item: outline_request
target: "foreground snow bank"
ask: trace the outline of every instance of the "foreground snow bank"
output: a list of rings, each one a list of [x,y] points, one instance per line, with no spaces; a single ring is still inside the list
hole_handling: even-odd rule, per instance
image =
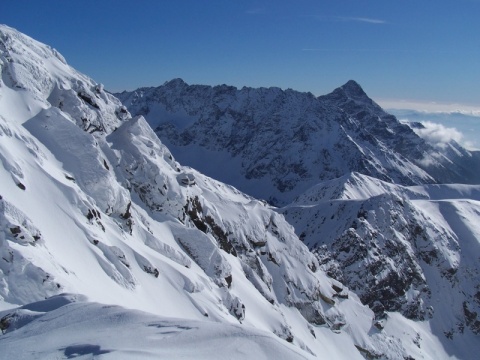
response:
[[[119,359],[157,359],[161,358],[204,359],[298,359],[308,359],[313,358],[296,347],[267,332],[260,331],[245,326],[167,318],[121,307],[84,301],[83,296],[59,295],[48,300],[28,305],[12,311],[0,313],[4,327],[10,322],[18,328],[0,337],[1,359],[44,359],[81,357],[90,358]]]

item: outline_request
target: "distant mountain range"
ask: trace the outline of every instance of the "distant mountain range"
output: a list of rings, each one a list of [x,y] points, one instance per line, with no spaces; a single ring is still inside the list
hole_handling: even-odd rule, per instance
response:
[[[119,94],[120,100],[90,78],[73,69],[57,51],[5,25],[0,26],[0,358],[130,358],[333,359],[429,359],[452,358],[468,359],[480,350],[479,185],[436,184],[442,182],[478,182],[476,157],[453,142],[442,148],[433,147],[370,100],[357,83],[351,81],[323,98],[290,90],[191,86],[177,79],[157,88]],[[254,197],[285,206],[278,209]],[[201,173],[218,176],[225,183]],[[200,169],[184,166],[183,161]]]
[[[404,185],[432,183],[480,183],[480,159],[452,140],[442,150],[426,142],[407,125],[399,122],[370,99],[355,81],[350,81],[328,95],[316,97],[311,94],[276,88],[236,88],[224,85],[214,87],[197,85],[188,85],[179,78],[155,88],[141,88],[135,91],[115,94],[127,107],[132,114],[144,116],[160,138],[173,152],[178,159],[212,177],[224,181],[257,198],[263,198],[275,205],[285,205],[318,182],[337,178],[354,171],[386,181]]]

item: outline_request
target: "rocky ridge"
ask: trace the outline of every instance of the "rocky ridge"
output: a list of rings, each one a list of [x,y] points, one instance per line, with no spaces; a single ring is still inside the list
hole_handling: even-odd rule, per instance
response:
[[[216,86],[188,85],[179,78],[154,88],[141,88],[134,91],[116,94],[133,114],[143,115],[158,135],[183,162],[213,177],[224,181],[257,198],[263,198],[275,205],[284,205],[318,182],[337,178],[353,171],[365,174],[386,181],[406,185],[430,183],[479,182],[480,178],[472,168],[478,167],[478,159],[454,142],[446,149],[437,149],[424,141],[412,129],[381,109],[355,81],[350,81],[330,94],[318,97],[311,94],[276,88],[237,88],[224,85]]]
[[[406,187],[390,184],[355,172],[339,179],[318,185],[281,210],[289,222],[294,225],[301,239],[316,253],[322,268],[332,277],[346,284],[359,295],[363,303],[368,304],[376,314],[376,318],[384,318],[387,312],[397,311],[409,318],[422,321],[429,318],[437,327],[438,331],[447,336],[460,335],[467,329],[479,335],[478,318],[471,314],[480,312],[478,299],[480,286],[477,259],[479,250],[477,217],[480,212],[480,185],[429,185]],[[444,296],[447,288],[450,296]]]
[[[384,111],[370,99],[356,82],[350,81],[330,94],[319,97],[290,90],[199,86],[191,86],[177,79],[158,87],[139,89],[135,92],[118,94],[132,112],[144,114],[157,133],[183,160],[256,196],[277,204],[290,203],[278,209],[294,227],[298,236],[316,255],[322,270],[354,291],[375,313],[375,324],[381,330],[395,313],[419,323],[429,323],[435,336],[464,345],[479,334],[478,267],[478,186],[454,183],[478,183],[478,160],[475,153],[467,151],[454,141],[440,147],[427,143],[409,127]],[[212,162],[221,166],[209,167]],[[341,291],[335,297],[344,296]]]

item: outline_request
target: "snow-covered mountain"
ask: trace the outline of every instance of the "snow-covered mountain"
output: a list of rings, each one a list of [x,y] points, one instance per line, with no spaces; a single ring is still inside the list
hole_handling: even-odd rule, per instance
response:
[[[70,67],[58,52],[2,24],[0,30],[0,330],[0,358],[71,358],[77,356],[115,358],[151,358],[183,356],[187,358],[273,358],[284,359],[385,357],[390,358],[421,357],[433,359],[450,356],[441,339],[431,338],[428,323],[418,324],[398,314],[385,322],[383,331],[376,327],[373,311],[361,303],[357,295],[321,270],[319,261],[298,238],[283,216],[264,203],[178,163],[142,117],[132,117],[125,107],[99,84]],[[462,356],[467,350],[455,349],[453,355]]]
[[[160,358],[357,359],[368,358],[407,359],[469,358],[480,350],[476,329],[478,322],[478,232],[476,227],[478,188],[474,186],[401,187],[357,174],[322,185],[308,178],[300,186],[315,185],[283,211],[301,233],[301,242],[283,215],[265,203],[179,163],[142,116],[132,116],[124,105],[93,80],[71,68],[57,51],[6,26],[0,24],[0,331],[0,359],[45,359],[82,357],[89,358]],[[383,310],[370,300],[366,283],[384,291],[370,276],[374,268],[357,259],[353,263],[368,270],[358,272],[344,261],[349,255],[336,239],[350,226],[354,205],[346,204],[341,217],[316,235],[326,238],[321,247],[303,211],[326,208],[329,200],[334,204],[350,201],[367,205],[352,238],[366,237],[351,244],[353,259],[365,242],[376,243],[381,252],[395,244],[389,258],[377,256],[382,272],[376,275],[379,282],[392,274],[392,269],[409,268],[414,280],[400,283],[408,293],[390,297],[375,293]],[[390,161],[388,180],[403,180],[398,160],[412,170],[412,182],[427,182],[432,176],[401,155],[385,155]],[[394,221],[422,225],[426,244],[406,246],[408,232]],[[199,159],[211,164],[219,159],[215,151],[198,148]],[[412,212],[396,210],[399,197]],[[412,141],[421,143],[408,128],[401,127]],[[390,239],[374,236],[375,229],[392,235]],[[422,241],[422,232],[414,227],[415,241]],[[190,117],[178,110],[179,121],[190,121]],[[387,200],[368,205],[368,200],[383,197]],[[359,284],[356,277],[365,276],[365,284]],[[262,128],[269,136],[277,130]],[[283,194],[300,193],[300,187]],[[232,125],[231,131],[247,131]],[[349,83],[347,88],[359,89],[356,84]]]
[[[281,211],[295,227],[301,238],[317,255],[324,271],[345,284],[359,295],[363,303],[368,304],[380,319],[387,312],[398,311],[408,318],[419,320],[431,319],[432,329],[437,336],[458,337],[480,335],[480,291],[480,271],[478,262],[480,251],[480,185],[429,185],[405,187],[384,182],[355,172],[341,178],[317,185],[302,195]]]
[[[155,88],[141,88],[135,91],[116,94],[133,114],[144,116],[160,138],[182,162],[196,168],[206,174],[230,184],[251,195],[277,205],[284,205],[320,181],[335,179],[351,172],[358,172],[386,181],[406,185],[430,183],[480,183],[479,159],[453,141],[443,148],[433,146],[422,139],[409,127],[384,111],[370,99],[356,82],[350,81],[330,94],[318,97],[311,94],[276,88],[237,88],[224,85],[213,87],[187,84],[178,78]]]
[[[429,335],[445,341],[449,355],[468,358],[471,350],[477,347],[480,330],[480,268],[479,186],[454,183],[479,183],[479,160],[476,154],[466,150],[453,140],[440,145],[427,142],[417,134],[421,124],[402,124],[375,104],[353,80],[328,95],[319,97],[290,90],[237,88],[225,86],[190,86],[177,78],[157,88],[144,88],[118,94],[132,113],[144,115],[160,137],[182,161],[190,164],[210,175],[232,184],[254,196],[267,199],[274,204],[289,204],[279,210],[294,227],[300,238],[316,255],[322,270],[354,291],[375,312],[376,324],[380,329],[401,315],[417,324],[428,324]]]

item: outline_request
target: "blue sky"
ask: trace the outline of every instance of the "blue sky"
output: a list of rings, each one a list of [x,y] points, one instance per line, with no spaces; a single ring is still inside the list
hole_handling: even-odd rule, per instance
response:
[[[317,95],[326,94],[350,79],[357,80],[373,99],[406,100],[429,102],[468,104],[480,107],[480,0],[346,0],[291,0],[262,1],[258,0],[182,0],[172,1],[150,0],[129,1],[119,0],[44,0],[40,1],[6,0],[1,5],[0,21],[58,49],[71,65],[100,82],[113,91],[158,85],[179,76],[189,83],[217,85],[224,83],[237,86],[276,86],[311,92]]]

